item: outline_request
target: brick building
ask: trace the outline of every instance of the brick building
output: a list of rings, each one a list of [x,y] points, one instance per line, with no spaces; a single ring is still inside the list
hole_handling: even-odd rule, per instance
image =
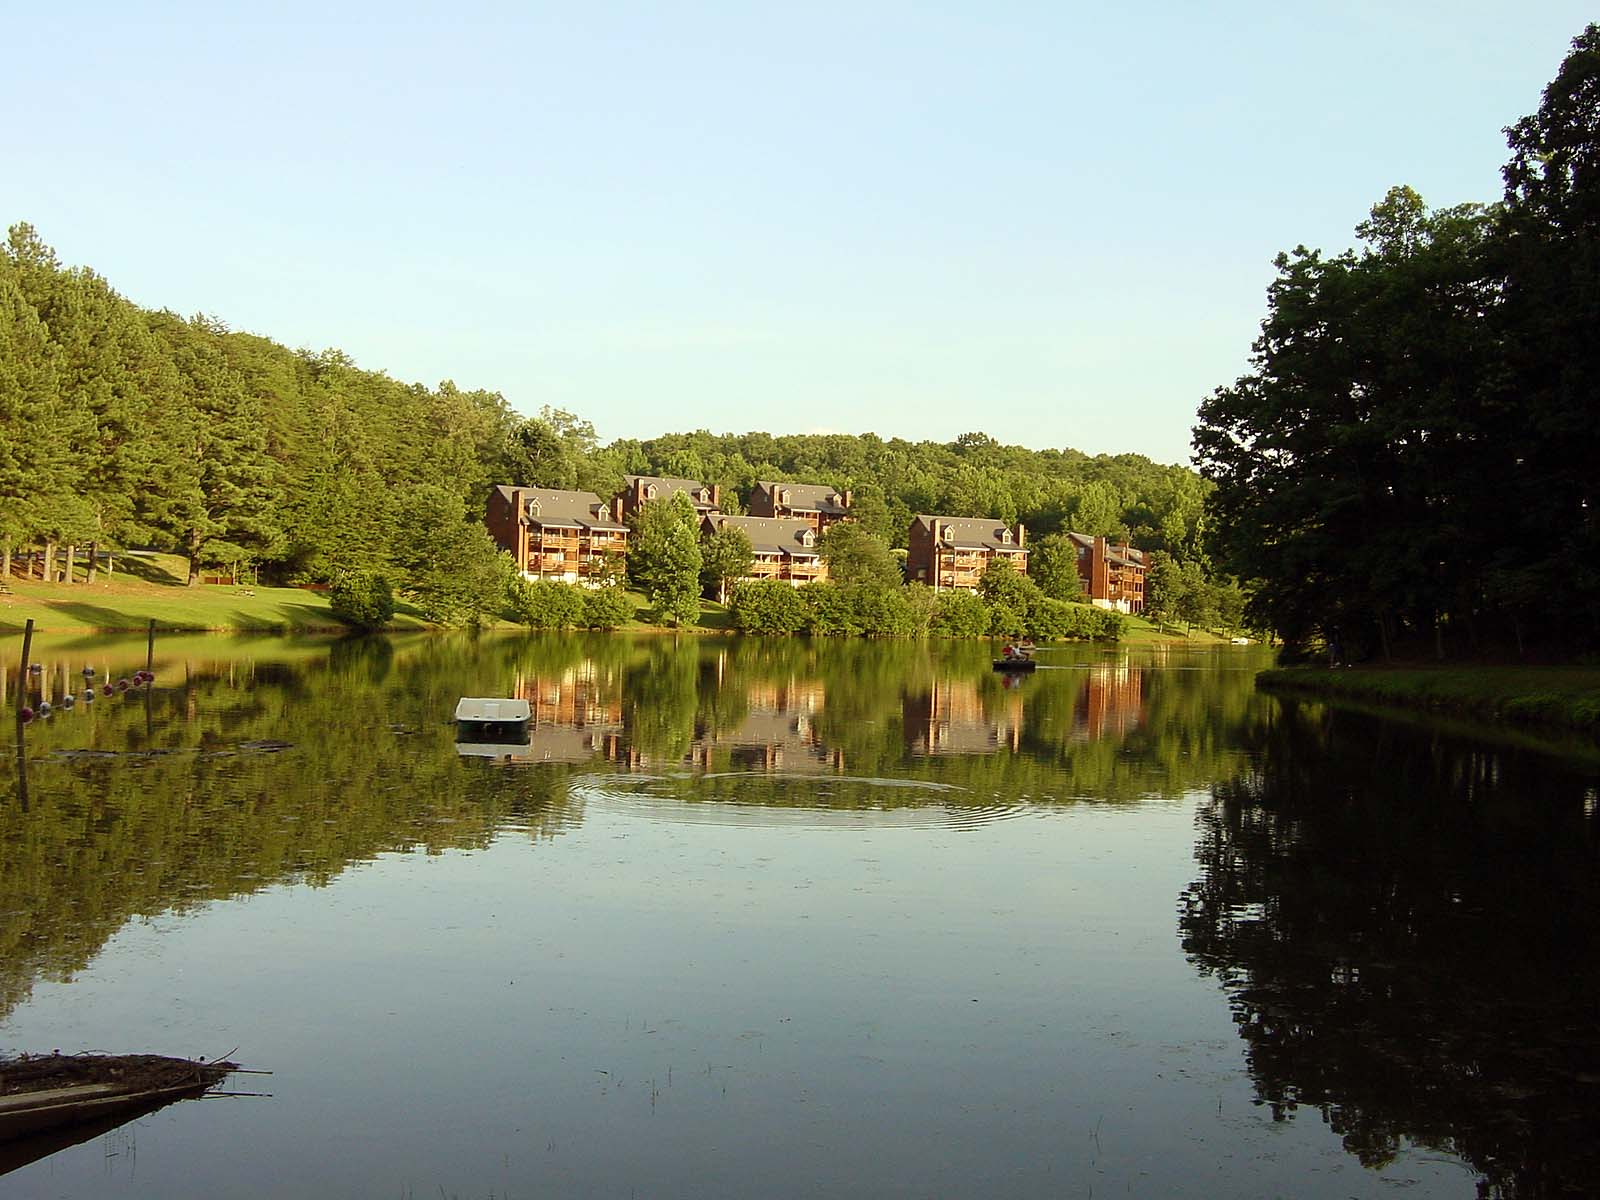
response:
[[[758,481],[751,495],[749,509],[752,516],[775,518],[791,517],[805,519],[820,533],[831,525],[849,517],[852,504],[851,490],[840,490],[827,485],[821,485],[766,481]]]
[[[491,491],[484,522],[499,549],[510,553],[524,577],[575,583],[597,583],[620,574],[627,545],[628,528],[614,518],[609,506],[593,493],[496,485]]]
[[[1093,605],[1125,613],[1142,613],[1145,605],[1145,580],[1149,559],[1145,553],[1126,544],[1111,544],[1106,538],[1067,532],[1076,552],[1078,572],[1084,593]]]
[[[731,527],[743,530],[750,539],[754,560],[748,579],[784,581],[796,585],[827,579],[827,569],[818,549],[819,536],[811,523],[802,517],[768,518],[749,516],[728,516],[717,513],[706,516],[702,523],[702,536],[707,537],[720,528]]]
[[[697,515],[701,517],[720,511],[720,486],[682,478],[626,475],[624,489],[613,499],[613,517],[619,521],[625,521],[644,504],[652,500],[669,498],[679,492],[686,494],[694,505]]]
[[[953,588],[976,591],[984,569],[995,557],[1010,561],[1019,574],[1027,570],[1026,529],[1021,523],[1011,528],[994,519],[919,515],[912,520],[909,532],[906,572],[908,581],[924,583],[938,590]]]

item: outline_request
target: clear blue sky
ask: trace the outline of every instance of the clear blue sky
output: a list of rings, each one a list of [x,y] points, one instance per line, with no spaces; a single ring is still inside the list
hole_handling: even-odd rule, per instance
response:
[[[1007,441],[1184,461],[1197,402],[1240,372],[1262,314],[1272,255],[1300,243],[1338,250],[1388,186],[1409,182],[1433,205],[1499,198],[1504,126],[1531,111],[1593,6],[1575,3],[1144,4],[823,3],[262,5],[246,20],[217,5],[72,4],[11,14],[0,90],[11,116],[0,162],[0,220],[29,220],[67,263],[91,265],[140,305],[209,313],[292,346],[334,346],[401,379],[497,389],[523,412],[549,404],[588,416],[605,439],[681,429],[862,432],[941,440],[978,428]]]

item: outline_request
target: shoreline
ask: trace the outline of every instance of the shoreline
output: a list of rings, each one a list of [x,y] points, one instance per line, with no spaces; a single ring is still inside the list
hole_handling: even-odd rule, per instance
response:
[[[191,588],[180,584],[119,580],[114,583],[47,584],[23,582],[0,596],[0,638],[21,634],[29,617],[34,620],[35,633],[58,635],[112,635],[145,633],[153,619],[159,633],[259,634],[285,636],[304,634],[343,635],[359,632],[333,617],[325,592],[295,587],[240,587],[204,583]],[[673,627],[631,619],[614,632],[705,636],[712,635],[745,636],[730,627],[725,608],[705,602],[696,624]],[[1160,630],[1132,617],[1122,638],[1112,645],[1165,645],[1197,648],[1229,645],[1226,639],[1202,631],[1190,636]],[[429,622],[402,606],[393,622],[373,633],[389,635],[436,631],[443,632],[453,628]],[[490,631],[534,632],[524,625],[500,619],[483,626]]]
[[[1285,693],[1399,709],[1414,710],[1527,727],[1560,729],[1600,738],[1600,668],[1581,666],[1346,667],[1340,668],[1302,666],[1264,670],[1256,675],[1257,687],[1270,694]]]

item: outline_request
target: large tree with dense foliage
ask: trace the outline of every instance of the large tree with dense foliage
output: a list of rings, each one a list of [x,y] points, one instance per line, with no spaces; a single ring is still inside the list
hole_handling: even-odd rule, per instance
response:
[[[1483,513],[1463,487],[1462,469],[1481,460],[1486,447],[1475,418],[1477,390],[1494,357],[1484,313],[1494,294],[1484,250],[1490,227],[1486,210],[1470,205],[1430,213],[1410,188],[1395,188],[1358,229],[1365,248],[1331,257],[1303,248],[1277,258],[1278,275],[1268,292],[1269,312],[1252,355],[1252,372],[1202,403],[1194,439],[1202,471],[1218,485],[1212,498],[1213,548],[1232,572],[1256,581],[1254,617],[1295,643],[1340,627],[1388,647],[1397,637],[1434,632],[1471,610],[1473,581],[1482,573],[1474,542]]]
[[[678,492],[667,498],[644,504],[635,515],[627,555],[627,568],[630,581],[643,592],[660,619],[674,625],[692,623],[698,615],[702,556],[698,538],[698,518],[692,503],[685,493]]]
[[[1538,635],[1550,654],[1600,642],[1600,425],[1593,412],[1600,375],[1600,111],[1600,27],[1590,25],[1576,41],[1536,114],[1511,127],[1504,204],[1428,210],[1410,188],[1394,188],[1357,230],[1364,248],[1329,258],[1303,247],[1281,257],[1249,373],[1202,404],[1194,441],[1203,473],[1217,485],[1211,501],[1211,544],[1226,569],[1249,582],[1254,621],[1297,643],[1324,636],[1354,652],[1428,647],[1434,654],[1485,652]]]
[[[704,589],[715,594],[719,603],[726,603],[730,584],[749,574],[754,560],[752,543],[744,529],[731,525],[721,525],[702,541],[701,550],[702,555],[701,578]]]

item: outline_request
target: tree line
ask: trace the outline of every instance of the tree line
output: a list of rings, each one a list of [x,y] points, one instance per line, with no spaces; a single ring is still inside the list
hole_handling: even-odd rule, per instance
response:
[[[589,419],[555,408],[520,415],[499,392],[401,382],[336,350],[294,350],[206,315],[188,317],[134,305],[91,268],[65,266],[32,226],[19,222],[0,248],[0,576],[20,548],[54,555],[57,547],[150,548],[183,554],[193,583],[205,569],[253,564],[268,581],[327,583],[352,570],[386,575],[434,619],[457,620],[491,604],[506,582],[481,521],[488,490],[496,483],[616,493],[627,473],[684,477],[722,486],[725,512],[743,512],[757,479],[810,482],[851,490],[858,522],[890,547],[904,547],[912,514],[925,512],[1023,522],[1036,539],[1068,528],[1168,553],[1209,573],[1204,540],[1207,485],[1194,471],[1131,454],[1090,456],[1071,449],[1028,449],[973,432],[946,444],[866,435],[675,434],[601,444]]]
[[[1246,581],[1254,620],[1298,647],[1321,643],[1342,658],[1403,654],[1466,657],[1513,653],[1561,658],[1600,645],[1600,335],[1600,26],[1590,24],[1574,42],[1536,112],[1510,126],[1502,199],[1431,210],[1411,187],[1393,187],[1356,229],[1361,247],[1330,256],[1301,246],[1278,258],[1249,372],[1202,403],[1193,440],[1201,473],[1216,485],[1208,503],[1207,542],[1221,567]]]

